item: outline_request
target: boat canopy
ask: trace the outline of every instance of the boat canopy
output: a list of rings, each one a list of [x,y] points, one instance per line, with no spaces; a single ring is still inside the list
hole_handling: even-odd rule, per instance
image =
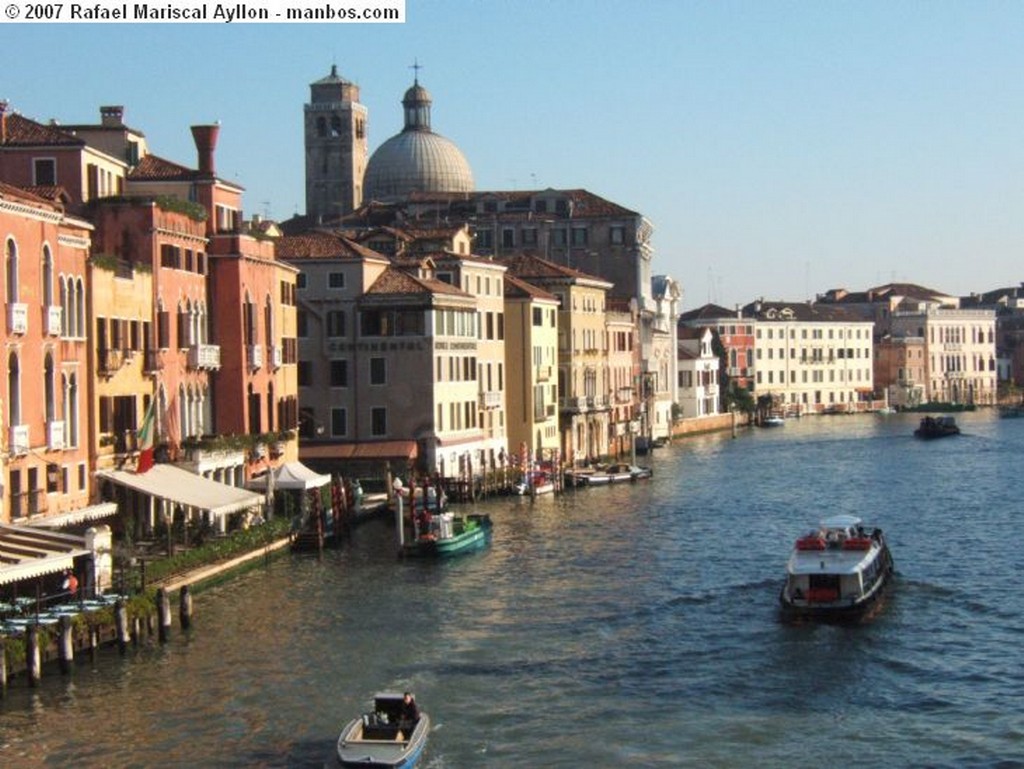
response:
[[[861,525],[862,521],[859,517],[852,515],[844,514],[840,514],[821,520],[821,526],[826,529],[850,529]]]

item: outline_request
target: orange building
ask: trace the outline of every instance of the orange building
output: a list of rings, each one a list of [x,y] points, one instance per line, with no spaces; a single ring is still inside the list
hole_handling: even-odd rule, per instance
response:
[[[85,295],[86,265],[92,228],[88,223],[65,213],[66,196],[57,195],[51,200],[0,181],[0,234],[4,257],[3,275],[4,317],[2,332],[6,370],[0,386],[0,431],[3,492],[0,503],[0,522],[18,521],[36,516],[54,515],[87,505],[90,493],[87,410],[90,388],[88,369]]]

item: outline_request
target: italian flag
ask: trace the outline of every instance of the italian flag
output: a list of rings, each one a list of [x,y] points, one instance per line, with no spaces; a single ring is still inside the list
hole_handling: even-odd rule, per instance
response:
[[[155,412],[155,404],[156,400],[154,397],[148,408],[141,427],[137,432],[137,442],[140,451],[136,473],[139,474],[144,473],[152,467],[154,463]]]

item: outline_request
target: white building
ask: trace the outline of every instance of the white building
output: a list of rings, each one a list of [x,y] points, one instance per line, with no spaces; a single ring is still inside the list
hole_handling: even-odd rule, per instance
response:
[[[680,416],[687,419],[717,415],[719,411],[720,396],[719,389],[719,374],[720,362],[712,347],[713,332],[709,327],[680,329],[677,360],[678,364],[678,377],[677,400],[680,410]]]

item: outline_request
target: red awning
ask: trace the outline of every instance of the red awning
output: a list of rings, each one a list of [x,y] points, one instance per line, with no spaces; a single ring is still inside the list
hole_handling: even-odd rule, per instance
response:
[[[321,444],[300,445],[300,460],[313,459],[399,459],[408,460],[416,458],[418,454],[416,441],[382,441],[369,443]]]

